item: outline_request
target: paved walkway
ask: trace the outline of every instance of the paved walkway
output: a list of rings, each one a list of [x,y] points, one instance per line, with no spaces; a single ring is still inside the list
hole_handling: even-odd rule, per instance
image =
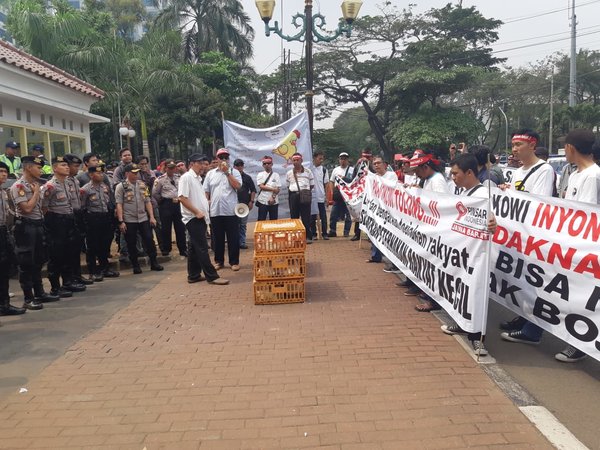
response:
[[[413,311],[414,299],[403,297],[392,276],[382,272],[381,265],[364,263],[369,251],[344,238],[316,242],[308,248],[307,303],[287,305],[254,306],[252,294],[252,250],[243,251],[241,272],[221,271],[232,283],[227,288],[200,283],[187,285],[183,263],[168,265],[164,280],[119,312],[101,329],[82,339],[27,386],[28,392],[9,396],[0,405],[0,448],[34,448],[217,449],[318,448],[346,450],[361,449],[444,449],[480,448],[543,449],[552,447],[452,338],[441,333],[436,317]]]

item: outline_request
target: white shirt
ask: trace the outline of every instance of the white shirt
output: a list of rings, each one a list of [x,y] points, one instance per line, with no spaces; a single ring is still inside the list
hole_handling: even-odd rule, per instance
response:
[[[600,203],[600,167],[596,164],[594,164],[589,167],[581,171],[577,171],[572,173],[569,178],[565,198],[587,203],[598,204]]]
[[[288,184],[288,188],[290,192],[298,192],[298,185],[300,189],[300,190],[307,189],[311,189],[311,186],[314,186],[314,179],[313,175],[311,171],[305,167],[303,172],[299,173],[295,173],[298,180],[298,184],[296,182],[294,175],[294,170],[293,168],[287,172],[286,179]]]
[[[327,169],[322,165],[317,167],[313,166],[311,170],[314,176],[314,196],[317,203],[325,203],[325,184],[329,182],[329,179]]]
[[[256,178],[258,190],[261,184],[265,184],[270,187],[277,188],[281,188],[280,178],[279,174],[273,171],[270,178],[268,172],[264,171],[258,174]],[[271,199],[274,193],[270,191],[261,190],[261,191],[256,200],[262,204],[267,205],[269,200]],[[278,204],[279,195],[277,194],[274,199],[275,200],[274,204]],[[269,178],[268,183],[264,182]]]
[[[338,166],[333,169],[330,177],[330,181],[335,183],[335,179],[337,175],[338,176],[343,179],[346,175],[348,178],[352,178],[354,171],[353,167],[349,166],[345,168],[340,167],[342,166]],[[347,171],[347,176],[346,173],[346,169]]]
[[[532,173],[526,180],[524,188],[522,191],[538,195],[552,196],[554,184],[554,171],[551,165],[541,160],[526,170],[520,167],[514,171],[511,183],[511,189],[516,190],[516,186],[518,182],[523,180],[531,170],[537,166],[541,166]]]
[[[209,213],[209,205],[202,182],[201,176],[196,174],[193,170],[190,170],[179,178],[178,192],[178,196],[183,196],[190,200],[193,206],[204,214],[206,223],[210,224]],[[186,224],[196,216],[181,204],[180,203],[183,224]]]
[[[440,193],[445,193],[449,194],[451,193],[446,180],[444,176],[440,172],[436,172],[431,176],[425,180],[423,187],[424,190],[428,190]]]
[[[217,168],[214,168],[207,173],[203,185],[205,190],[210,196],[210,217],[225,216],[235,216],[235,208],[238,202],[237,193],[230,183],[226,174]],[[238,170],[231,168],[231,173],[240,184],[242,183],[242,177]]]
[[[417,176],[416,175],[406,174],[405,172],[404,185],[407,186],[417,186],[419,181]]]
[[[386,172],[382,175],[380,175],[376,173],[376,175],[382,178],[391,182],[397,183],[398,181],[397,174],[396,176],[395,172],[386,170]]]

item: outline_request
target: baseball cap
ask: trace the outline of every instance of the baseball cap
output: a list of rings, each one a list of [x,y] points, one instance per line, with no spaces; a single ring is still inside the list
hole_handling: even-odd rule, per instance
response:
[[[348,158],[349,156],[350,155],[346,152],[342,152],[339,154],[339,158],[343,158],[344,157]]]
[[[133,163],[130,163],[123,167],[124,172],[131,172],[136,173],[140,170],[138,165]]]
[[[6,143],[6,147],[9,148],[14,148],[12,149],[20,148],[20,144],[15,141],[9,141]]]
[[[226,148],[222,148],[217,151],[216,156],[218,157],[222,155],[227,155],[228,157],[230,153],[229,152]]]
[[[44,146],[39,144],[36,144],[32,146],[31,150],[34,151],[38,151],[43,153],[45,149],[44,150]]]

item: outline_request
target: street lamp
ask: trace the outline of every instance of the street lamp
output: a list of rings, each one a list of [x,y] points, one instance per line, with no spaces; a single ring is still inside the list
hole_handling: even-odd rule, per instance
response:
[[[306,90],[305,94],[312,145],[313,125],[313,59],[312,44],[319,42],[331,42],[344,33],[347,37],[351,37],[352,24],[356,18],[362,5],[362,0],[343,0],[341,7],[345,22],[340,20],[338,27],[332,34],[325,34],[324,27],[326,23],[325,17],[319,13],[312,14],[312,0],[305,0],[305,7],[304,14],[296,13],[292,18],[292,24],[299,30],[297,34],[290,36],[283,34],[276,20],[273,27],[269,26],[276,4],[275,0],[255,0],[256,6],[262,19],[265,23],[265,35],[269,36],[273,32],[288,42],[294,41],[305,42],[306,78]]]

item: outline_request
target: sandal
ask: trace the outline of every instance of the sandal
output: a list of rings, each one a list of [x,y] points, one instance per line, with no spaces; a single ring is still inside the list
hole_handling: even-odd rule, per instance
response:
[[[434,303],[428,302],[425,303],[422,303],[418,304],[414,307],[416,311],[421,312],[429,312],[439,310],[442,308],[440,306]]]

